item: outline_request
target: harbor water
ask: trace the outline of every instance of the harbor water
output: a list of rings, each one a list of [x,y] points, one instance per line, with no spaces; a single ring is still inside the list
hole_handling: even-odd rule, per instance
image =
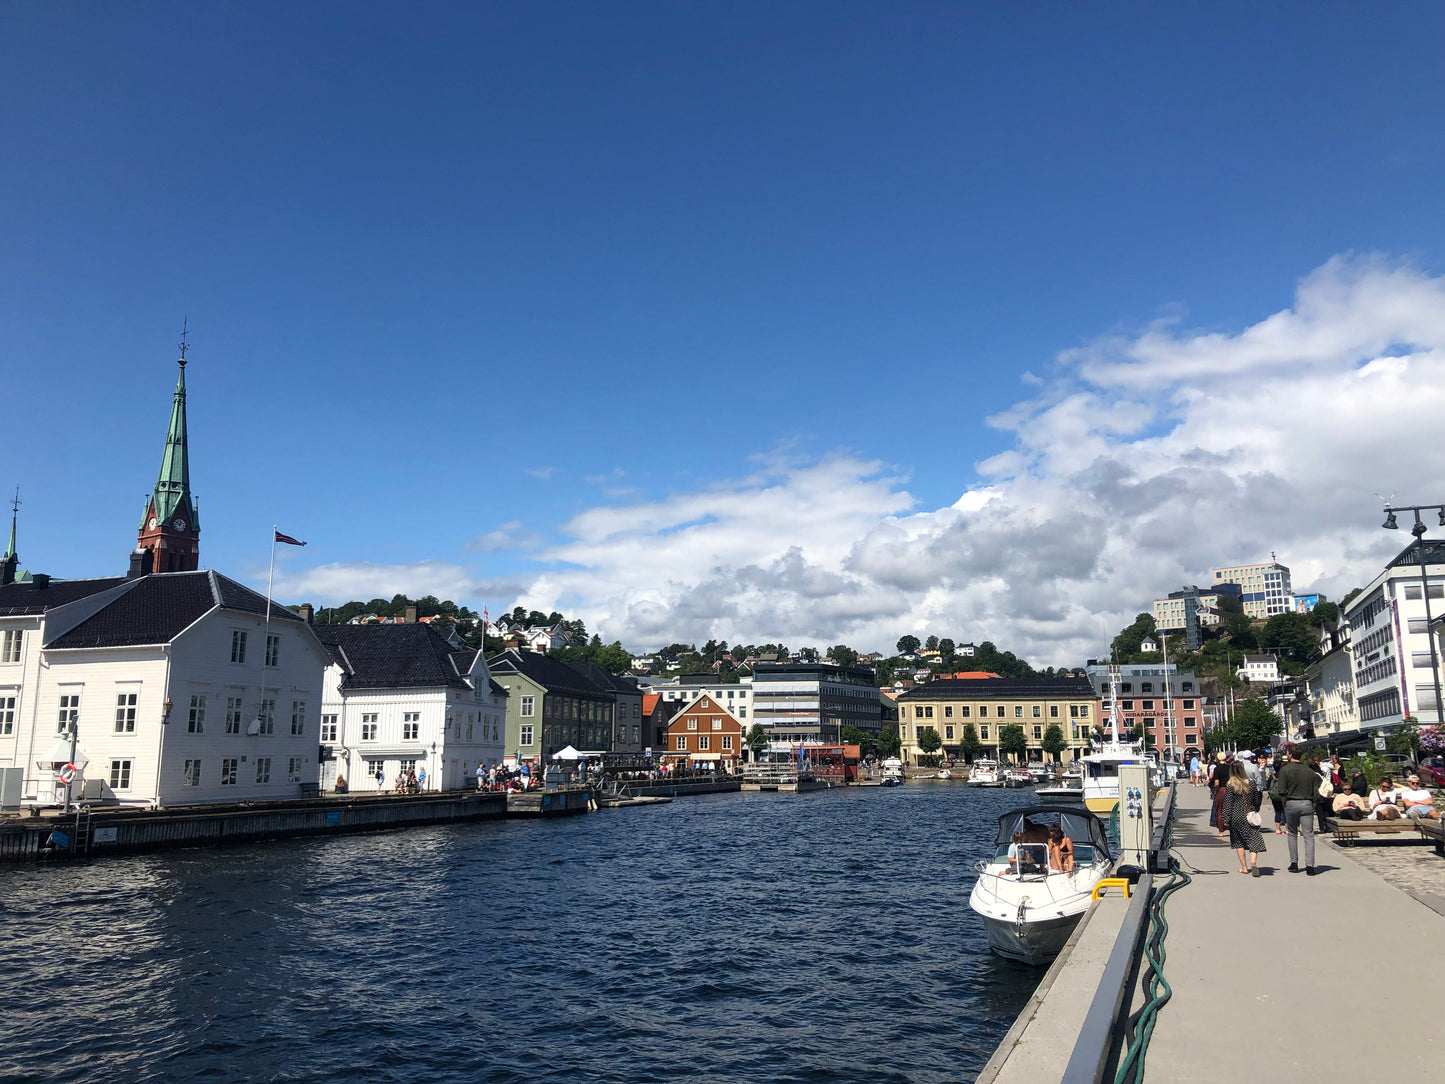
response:
[[[600,1081],[963,1081],[980,1070],[1042,974],[995,958],[967,901],[976,860],[990,854],[997,815],[1032,795],[928,781],[806,794],[720,794],[554,821],[487,822],[322,840],[312,839],[0,871],[0,979],[8,995],[0,1077],[9,1081]]]

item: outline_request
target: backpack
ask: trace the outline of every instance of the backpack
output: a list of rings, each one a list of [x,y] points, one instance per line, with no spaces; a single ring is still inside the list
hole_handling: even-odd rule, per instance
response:
[[[1333,796],[1334,789],[1331,777],[1326,774],[1322,779],[1318,788],[1318,795],[1323,798],[1329,798]]]

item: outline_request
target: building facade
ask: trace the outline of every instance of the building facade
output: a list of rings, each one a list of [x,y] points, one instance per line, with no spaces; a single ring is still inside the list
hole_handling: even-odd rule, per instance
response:
[[[1150,735],[1154,748],[1170,756],[1192,749],[1202,749],[1208,723],[1204,697],[1193,671],[1179,671],[1176,664],[1150,663],[1120,665],[1119,703],[1120,727],[1127,731]],[[1102,703],[1100,725],[1108,726],[1110,665],[1090,660],[1085,668],[1086,678]]]
[[[609,752],[615,719],[615,696],[603,690],[574,669],[548,655],[510,648],[487,660],[494,680],[508,692],[504,757],[522,760],[546,759],[568,746],[587,752]]]
[[[851,725],[875,736],[881,727],[882,708],[872,669],[821,664],[760,664],[754,668],[752,692],[754,720],[762,725],[773,742],[805,742],[840,743],[843,729]]]
[[[425,771],[427,791],[467,789],[475,785],[476,764],[497,765],[502,759],[507,692],[493,681],[481,653],[449,640],[427,624],[323,624],[313,629],[329,653],[320,720],[320,789],[334,790],[343,782],[350,793],[392,789],[399,774]]]
[[[1042,744],[1050,726],[1057,725],[1066,746],[1065,759],[1075,758],[1087,749],[1092,729],[1099,721],[1099,701],[1093,686],[1084,678],[1040,679],[983,678],[979,679],[939,679],[904,693],[897,698],[899,734],[905,763],[920,764],[926,756],[919,743],[924,731],[931,728],[942,740],[941,752],[960,756],[964,728],[972,726],[985,756],[999,756],[1000,731],[1007,726],[1019,726],[1023,730],[1028,760],[1044,760]]]
[[[81,769],[68,789],[72,798],[145,807],[301,797],[316,791],[320,704],[327,654],[306,623],[280,607],[268,607],[266,598],[218,573],[201,571],[105,580],[51,581],[42,575],[0,588],[0,764],[25,768],[25,803],[43,806],[64,803],[67,789],[58,774],[68,761]]]
[[[666,734],[665,755],[694,762],[712,762],[729,769],[743,756],[745,727],[719,702],[705,694],[689,704],[669,721]]]
[[[651,742],[650,736],[645,733],[645,723],[643,719],[643,690],[631,675],[615,675],[587,660],[572,666],[597,687],[612,694],[615,702],[614,721],[610,750],[619,753],[641,753]]]
[[[1342,613],[1349,626],[1359,726],[1366,731],[1398,726],[1408,714],[1423,724],[1439,724],[1441,712],[1437,681],[1445,676],[1429,630],[1429,620],[1445,611],[1445,542],[1421,539],[1407,547],[1349,603]]]
[[[1272,562],[1216,568],[1212,569],[1212,582],[1215,589],[1227,584],[1238,584],[1243,612],[1251,618],[1264,618],[1289,611],[1293,592],[1290,580],[1290,570],[1285,566]]]
[[[1308,665],[1304,677],[1305,687],[1310,705],[1310,717],[1303,736],[1307,739],[1331,737],[1359,729],[1359,719],[1355,696],[1354,670],[1347,625],[1327,626],[1321,630],[1321,654]]]
[[[734,683],[719,682],[713,674],[694,674],[665,679],[644,679],[648,691],[658,694],[666,703],[679,702],[685,706],[704,696],[710,697],[741,722],[750,724],[753,707],[753,677],[745,677]]]

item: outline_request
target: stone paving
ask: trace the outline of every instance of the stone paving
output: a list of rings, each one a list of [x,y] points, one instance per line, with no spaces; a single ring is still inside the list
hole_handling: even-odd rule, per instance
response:
[[[1436,853],[1432,844],[1412,839],[1394,839],[1362,843],[1330,844],[1333,853],[1342,854],[1435,911],[1445,914],[1445,860]]]

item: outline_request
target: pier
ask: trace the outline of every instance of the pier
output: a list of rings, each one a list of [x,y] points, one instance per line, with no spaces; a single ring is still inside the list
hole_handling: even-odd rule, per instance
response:
[[[1217,1080],[1223,1056],[1242,1059],[1252,1072],[1289,1080],[1442,1080],[1439,1000],[1434,971],[1445,929],[1445,896],[1384,879],[1395,850],[1398,862],[1441,861],[1418,834],[1411,842],[1336,846],[1327,833],[1316,836],[1316,875],[1290,872],[1286,837],[1273,834],[1270,804],[1264,803],[1266,853],[1260,856],[1261,877],[1241,876],[1234,852],[1209,824],[1210,790],[1183,784],[1175,791],[1173,828],[1156,831],[1157,850],[1129,900],[1104,898],[1094,904],[980,1075],[977,1084],[1102,1084],[1118,1080],[1159,1084],[1185,1084]],[[1145,949],[1162,961],[1163,985],[1152,979]],[[1157,941],[1161,892],[1167,890],[1162,941]],[[1368,848],[1368,865],[1352,856],[1355,847]],[[1143,1068],[1121,1075],[1118,1068],[1132,1060]],[[1172,860],[1188,881],[1168,872]]]

